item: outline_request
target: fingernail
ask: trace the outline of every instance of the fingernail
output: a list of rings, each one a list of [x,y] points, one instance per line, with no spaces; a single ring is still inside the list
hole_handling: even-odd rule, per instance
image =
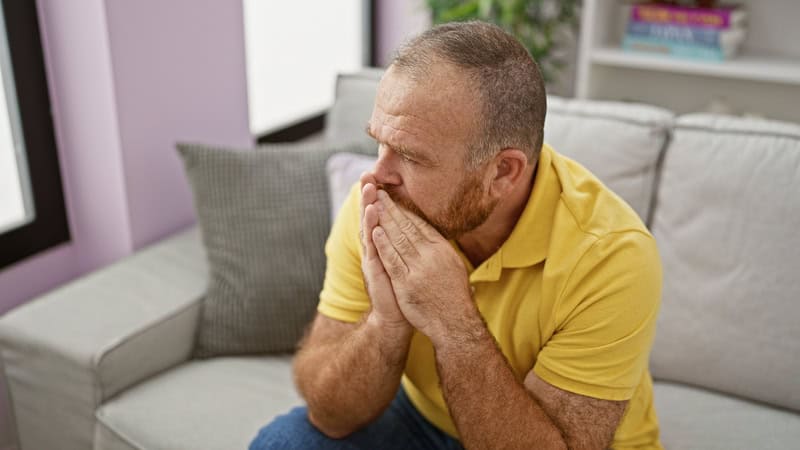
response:
[[[378,201],[373,204],[375,204],[377,209],[379,210],[377,211],[382,213],[384,210],[384,206],[382,202],[380,201]]]
[[[384,190],[380,190],[377,192],[378,198],[382,199],[386,199],[388,195]]]

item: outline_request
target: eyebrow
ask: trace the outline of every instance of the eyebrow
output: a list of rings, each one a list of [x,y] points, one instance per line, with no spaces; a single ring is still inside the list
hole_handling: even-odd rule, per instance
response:
[[[400,154],[430,165],[437,165],[435,161],[433,161],[427,157],[408,148],[403,146],[399,146],[391,145],[385,142],[380,141],[371,131],[371,124],[368,122],[365,129],[366,134],[376,141],[385,145],[386,145],[394,151]]]

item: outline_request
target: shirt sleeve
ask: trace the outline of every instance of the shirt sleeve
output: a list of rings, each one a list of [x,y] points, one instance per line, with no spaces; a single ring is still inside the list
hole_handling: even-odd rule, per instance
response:
[[[366,291],[361,268],[360,219],[360,193],[359,184],[355,183],[339,212],[325,246],[325,252],[327,259],[325,278],[317,309],[319,313],[334,319],[347,322],[357,322],[370,306],[370,301]]]
[[[555,332],[540,351],[533,370],[541,379],[561,389],[596,398],[611,400],[626,400],[631,399],[647,368],[661,296],[662,271],[655,240],[648,234],[639,230],[608,234],[597,240],[583,255],[573,269],[558,300],[555,312]]]

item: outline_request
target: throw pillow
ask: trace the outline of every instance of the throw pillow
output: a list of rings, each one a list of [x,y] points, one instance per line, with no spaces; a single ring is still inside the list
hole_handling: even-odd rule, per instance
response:
[[[331,219],[334,220],[350,192],[353,185],[360,180],[361,173],[371,170],[374,166],[377,158],[376,156],[344,152],[333,155],[327,161],[327,171],[331,212]]]
[[[209,264],[209,280],[201,315],[194,356],[201,358],[222,355],[292,352],[314,314],[325,271],[324,245],[330,226],[328,193],[325,167],[328,157],[337,151],[329,145],[318,143],[278,144],[247,151],[182,143],[177,145],[194,195],[194,202]],[[368,149],[348,148],[343,150],[364,152]]]

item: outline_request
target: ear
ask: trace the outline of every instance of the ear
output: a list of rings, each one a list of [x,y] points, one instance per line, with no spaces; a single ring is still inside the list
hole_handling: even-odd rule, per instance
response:
[[[517,185],[520,182],[524,180],[529,165],[528,158],[522,150],[513,148],[509,148],[501,151],[494,157],[492,162],[494,170],[492,171],[494,175],[489,188],[489,193],[492,197],[500,199],[509,195]]]

